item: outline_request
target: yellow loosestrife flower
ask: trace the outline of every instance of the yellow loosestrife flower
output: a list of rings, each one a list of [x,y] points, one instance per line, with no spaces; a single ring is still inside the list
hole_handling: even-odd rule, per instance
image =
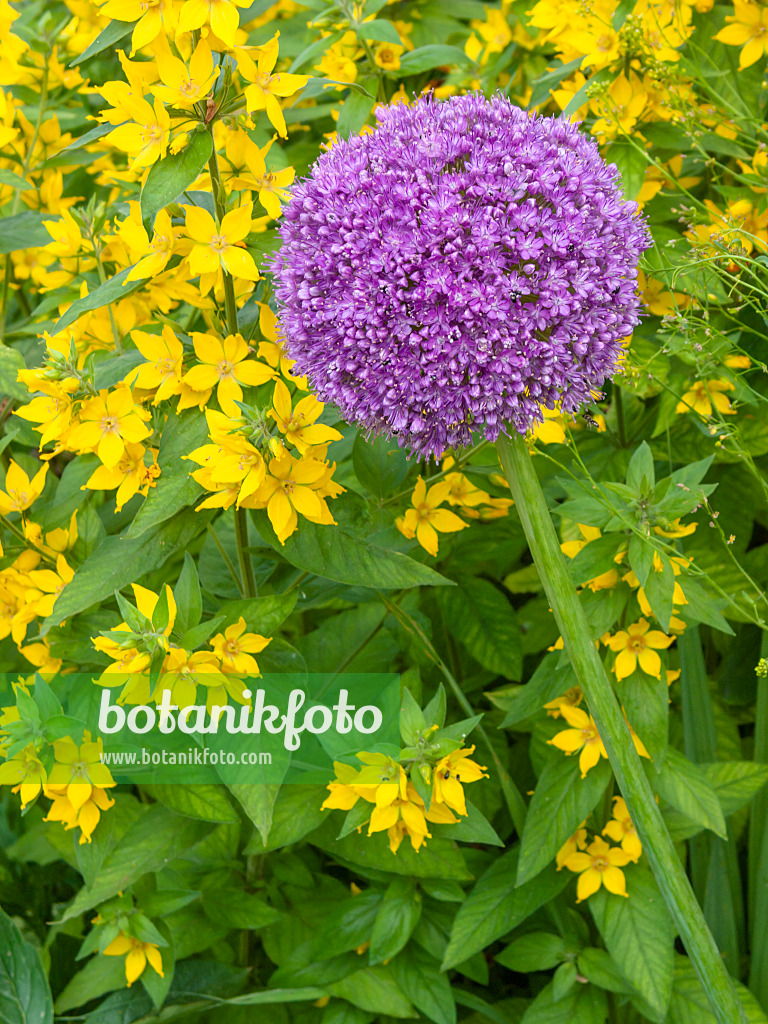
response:
[[[222,268],[234,277],[254,281],[259,280],[259,273],[252,256],[240,244],[251,230],[252,214],[252,204],[248,203],[226,214],[218,227],[210,213],[200,207],[185,206],[186,224],[187,233],[193,244],[187,259],[192,276],[215,273]]]
[[[476,748],[473,746],[451,752],[440,760],[435,767],[433,775],[433,804],[443,804],[451,810],[463,816],[467,814],[463,785],[488,777],[485,766],[480,766],[469,758]]]
[[[131,331],[131,337],[137,348],[147,361],[138,367],[130,379],[131,386],[144,391],[154,392],[153,406],[178,393],[182,375],[183,346],[169,325],[164,325],[160,336],[137,330]]]
[[[292,410],[291,394],[283,381],[277,380],[274,387],[273,405],[268,414],[275,422],[278,428],[285,437],[302,455],[312,446],[325,444],[331,441],[341,439],[343,436],[337,429],[315,422],[323,412],[324,406],[315,396],[307,396],[301,399]]]
[[[258,653],[268,646],[272,640],[255,633],[246,632],[246,623],[244,618],[240,617],[238,622],[226,628],[224,632],[215,635],[209,642],[214,653],[220,661],[224,674],[233,674],[257,676],[261,674],[253,654]]]
[[[642,846],[628,812],[625,801],[620,797],[614,797],[613,817],[606,825],[602,831],[602,835],[608,835],[614,842],[619,843],[624,851],[636,864],[642,853]]]
[[[126,443],[142,441],[152,433],[145,424],[151,415],[134,403],[130,388],[124,385],[111,390],[101,390],[98,395],[88,399],[82,404],[79,414],[79,423],[70,434],[69,443],[75,450],[96,452],[104,465],[111,469],[117,466],[125,452]]]
[[[160,99],[166,104],[179,108],[191,107],[202,100],[209,93],[218,74],[218,68],[214,63],[208,42],[201,38],[192,54],[188,64],[173,55],[167,43],[156,50],[156,64],[162,85],[153,85],[150,90],[152,94]]]
[[[206,393],[205,402],[216,386],[218,400],[223,412],[234,419],[240,417],[240,410],[235,403],[243,401],[242,385],[250,387],[261,385],[274,378],[275,371],[266,364],[248,358],[250,353],[248,345],[240,334],[227,336],[223,341],[210,334],[192,333],[195,352],[201,363],[184,374],[183,382],[196,391]]]
[[[577,903],[584,901],[604,886],[610,893],[627,897],[625,876],[621,869],[633,859],[623,849],[610,847],[601,837],[595,837],[585,852],[578,851],[572,854],[564,861],[564,865],[568,870],[579,873],[577,888]]]
[[[160,99],[156,98],[153,105],[141,98],[133,97],[125,100],[124,107],[131,119],[130,123],[120,125],[105,137],[105,141],[133,157],[131,167],[133,171],[148,167],[166,155],[170,137],[170,119]]]
[[[751,0],[734,0],[734,14],[725,16],[728,25],[712,38],[721,42],[742,47],[739,62],[739,70],[749,67],[768,54],[768,8]]]
[[[601,757],[607,758],[607,753],[593,720],[588,714],[579,708],[562,704],[559,709],[562,716],[571,727],[555,735],[548,743],[570,755],[580,751],[579,764],[582,778],[586,777],[587,772],[598,763]]]
[[[267,513],[276,535],[282,545],[297,527],[297,513],[316,523],[331,524],[335,523],[325,502],[317,493],[317,486],[326,474],[325,464],[312,459],[297,460],[286,451],[271,459],[268,466],[268,475],[259,490],[259,497],[266,502]]]
[[[713,407],[723,415],[735,415],[728,398],[723,392],[734,389],[734,384],[727,380],[709,380],[695,383],[691,389],[686,392],[676,407],[676,413],[683,414],[693,411],[704,417],[712,416]]]
[[[27,473],[12,459],[5,478],[5,491],[0,491],[0,514],[7,515],[12,512],[22,512],[30,507],[42,492],[48,470],[48,463],[44,464],[31,480]]]
[[[119,21],[136,22],[132,36],[132,52],[141,49],[153,41],[163,32],[171,34],[175,31],[177,16],[175,0],[109,0],[100,8],[100,13],[105,17]]]
[[[396,526],[404,536],[410,539],[415,537],[419,544],[432,556],[436,556],[438,551],[438,533],[459,531],[469,525],[461,520],[454,512],[438,507],[449,498],[453,485],[446,479],[431,486],[428,491],[423,478],[419,477],[411,499],[413,507],[396,520]]]
[[[306,86],[310,76],[284,73],[275,73],[274,69],[278,56],[278,33],[270,41],[260,48],[256,63],[242,47],[237,49],[238,70],[249,83],[244,90],[248,112],[264,110],[268,118],[280,136],[287,138],[287,130],[283,113],[277,98],[291,96]]]
[[[103,954],[107,956],[125,956],[125,967],[127,987],[131,986],[143,973],[148,962],[160,977],[164,977],[161,954],[157,945],[149,942],[144,942],[139,939],[122,932],[104,949]]]
[[[210,25],[212,33],[230,49],[234,48],[236,43],[236,35],[239,25],[238,7],[249,7],[249,0],[185,0],[179,16],[178,31],[182,33],[202,28],[206,24]]]
[[[661,659],[656,651],[668,648],[675,639],[658,630],[650,630],[648,621],[644,618],[640,618],[637,623],[629,625],[626,631],[619,631],[607,641],[607,646],[618,654],[614,664],[614,671],[618,681],[631,676],[639,665],[640,669],[648,675],[660,678],[661,668]]]

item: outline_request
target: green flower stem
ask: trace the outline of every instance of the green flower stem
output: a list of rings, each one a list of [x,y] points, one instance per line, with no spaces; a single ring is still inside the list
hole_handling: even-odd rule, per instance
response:
[[[236,508],[234,512],[234,523],[240,573],[245,598],[255,597],[257,593],[251,559],[247,550],[248,544],[248,526],[246,509]],[[214,145],[208,166],[211,179],[213,199],[217,219],[220,225],[225,215],[225,197],[220,175],[215,147]],[[238,334],[238,318],[233,279],[230,273],[222,268],[224,288],[227,332],[232,335]]]
[[[768,1011],[768,933],[765,927],[766,915],[768,911],[768,793],[765,788],[754,797],[750,812],[748,863],[748,907],[751,948],[751,961],[749,986],[764,1010]],[[755,762],[768,763],[768,676],[758,676],[755,718],[754,756]],[[761,657],[768,657],[768,638],[763,634]]]
[[[500,458],[537,568],[576,675],[607,751],[612,768],[654,874],[719,1024],[747,1024],[747,1018],[663,820],[645,771],[632,741],[621,709],[591,636],[588,624],[566,564],[534,466],[524,438],[516,434],[498,441]]]

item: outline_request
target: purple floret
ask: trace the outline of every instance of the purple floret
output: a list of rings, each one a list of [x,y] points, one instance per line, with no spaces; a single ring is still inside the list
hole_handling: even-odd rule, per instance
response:
[[[531,116],[502,97],[475,93],[439,101],[425,95],[414,104],[379,107],[377,130],[336,143],[315,162],[308,177],[296,184],[280,225],[282,249],[273,259],[280,323],[289,355],[322,401],[335,403],[344,417],[371,432],[392,435],[418,455],[440,457],[445,450],[469,445],[474,431],[493,441],[509,427],[523,433],[542,419],[541,406],[573,412],[616,370],[624,340],[638,323],[641,305],[636,293],[637,261],[651,239],[634,202],[623,201],[616,166],[605,164],[594,141],[565,119]]]

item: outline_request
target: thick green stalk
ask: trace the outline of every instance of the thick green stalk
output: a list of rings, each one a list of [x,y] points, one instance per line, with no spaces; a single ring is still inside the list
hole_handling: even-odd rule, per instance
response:
[[[502,439],[497,443],[502,464],[537,568],[576,675],[607,751],[610,762],[654,874],[719,1024],[747,1024],[746,1016],[665,825],[644,769],[631,738],[619,704],[591,636],[588,624],[567,567],[525,439],[515,434],[511,439]]]
[[[248,527],[246,510],[238,507],[234,512],[234,523],[239,565],[244,593],[247,598],[256,596],[257,592],[250,555],[248,551]],[[211,181],[216,216],[220,226],[225,215],[224,192],[219,170],[215,144],[208,164]],[[225,301],[226,323],[228,334],[233,335],[238,333],[238,318],[233,279],[229,272],[222,268]]]
[[[768,913],[768,792],[765,787],[753,800],[750,812],[748,861],[748,900],[749,928],[751,943],[751,960],[749,987],[763,1008],[768,1013],[768,931],[765,924]],[[768,676],[759,676],[757,682],[757,699],[755,716],[754,761],[768,763]],[[768,639],[764,633],[761,653],[763,657],[768,656]]]

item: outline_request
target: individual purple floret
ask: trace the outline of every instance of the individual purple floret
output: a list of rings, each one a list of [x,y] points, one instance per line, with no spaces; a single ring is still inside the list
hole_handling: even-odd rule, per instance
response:
[[[528,115],[499,94],[489,99],[475,93],[439,101],[429,97],[376,110],[379,126],[373,132],[335,143],[312,167],[310,175],[295,186],[280,225],[282,249],[273,259],[280,324],[297,374],[306,375],[319,399],[336,404],[344,417],[375,433],[392,435],[418,455],[439,457],[446,449],[469,445],[473,431],[493,440],[509,426],[523,434],[559,401],[564,412],[574,412],[615,371],[624,340],[639,321],[640,303],[635,291],[638,258],[651,240],[634,202],[623,201],[616,166],[605,164],[595,143],[566,120]]]

